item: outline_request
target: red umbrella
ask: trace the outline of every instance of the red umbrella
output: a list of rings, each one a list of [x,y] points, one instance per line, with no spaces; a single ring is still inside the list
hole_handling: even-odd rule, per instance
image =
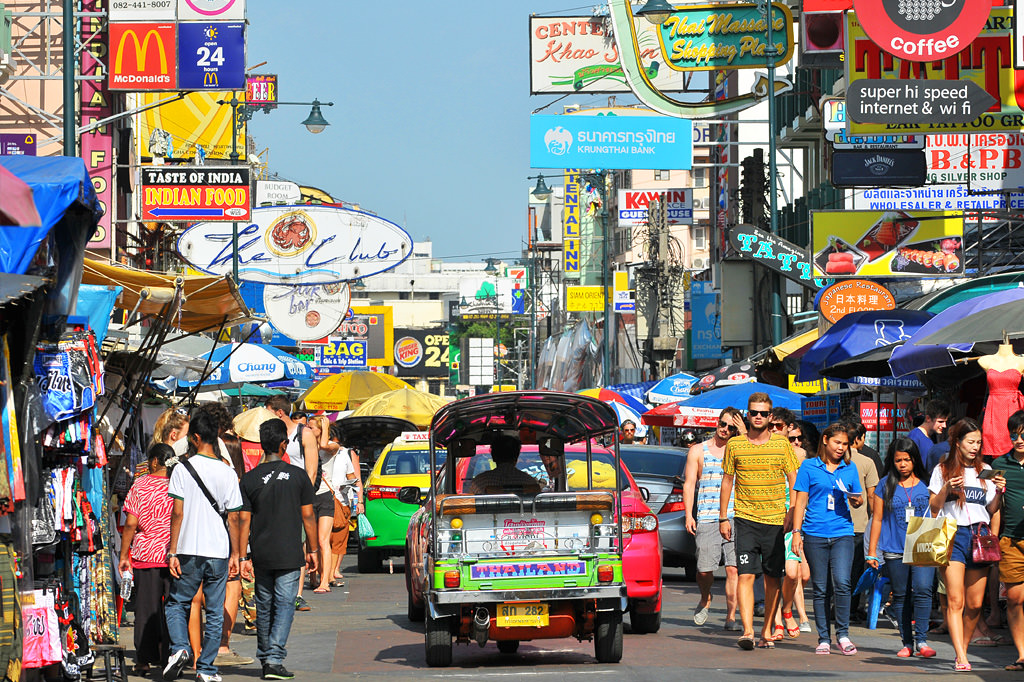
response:
[[[41,219],[34,202],[32,189],[22,180],[0,165],[0,225],[15,226],[41,226]]]

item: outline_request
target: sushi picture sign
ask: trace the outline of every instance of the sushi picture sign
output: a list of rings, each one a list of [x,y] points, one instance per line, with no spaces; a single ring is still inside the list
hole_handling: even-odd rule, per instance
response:
[[[913,276],[955,276],[964,272],[963,236],[963,213],[948,211],[814,211],[812,215],[812,263],[814,275],[818,277]]]

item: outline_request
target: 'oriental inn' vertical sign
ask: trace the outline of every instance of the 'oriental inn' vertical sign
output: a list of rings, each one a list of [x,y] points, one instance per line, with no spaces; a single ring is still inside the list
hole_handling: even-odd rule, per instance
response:
[[[581,273],[580,258],[580,178],[578,169],[566,169],[564,176],[563,246],[562,262],[563,266],[563,275],[567,278],[579,279]]]

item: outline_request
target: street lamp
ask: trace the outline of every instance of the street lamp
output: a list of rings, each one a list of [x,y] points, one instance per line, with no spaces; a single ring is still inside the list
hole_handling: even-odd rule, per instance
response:
[[[553,191],[546,183],[543,175],[537,176],[537,182],[535,187],[531,193],[533,197],[540,201],[547,201],[552,195]],[[528,177],[528,179],[533,179],[532,177]]]
[[[650,23],[656,25],[662,24],[675,9],[665,0],[647,0],[646,4],[634,12],[635,16],[643,16]]]
[[[255,111],[262,109],[264,113],[268,113],[273,106],[261,103],[251,103],[245,100],[238,99],[237,92],[233,91],[230,100],[218,100],[216,104],[232,106],[232,121],[231,150],[230,157],[232,165],[237,164],[240,157],[237,147],[237,135],[240,125],[250,120]],[[312,106],[311,112],[303,123],[312,134],[320,133],[329,124],[323,117],[320,110],[320,106],[334,106],[333,102],[322,103],[315,99],[312,103],[306,102],[276,102],[272,105]],[[232,228],[232,276],[237,285],[239,280],[238,271],[239,266],[238,251],[238,223],[234,222]]]

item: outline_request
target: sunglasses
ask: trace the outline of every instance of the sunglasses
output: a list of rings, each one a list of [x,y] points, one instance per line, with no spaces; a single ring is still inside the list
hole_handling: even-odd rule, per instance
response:
[[[788,438],[789,442],[793,443],[797,443],[801,440],[802,436],[789,436]]]
[[[1024,432],[1019,432],[1010,435],[1011,441],[1022,440],[1024,440]]]
[[[748,416],[753,417],[763,417],[768,418],[771,414],[771,410],[748,410]]]
[[[784,423],[778,422],[774,422],[771,424],[771,428],[775,430],[779,430],[780,431],[786,428],[786,424]]]

